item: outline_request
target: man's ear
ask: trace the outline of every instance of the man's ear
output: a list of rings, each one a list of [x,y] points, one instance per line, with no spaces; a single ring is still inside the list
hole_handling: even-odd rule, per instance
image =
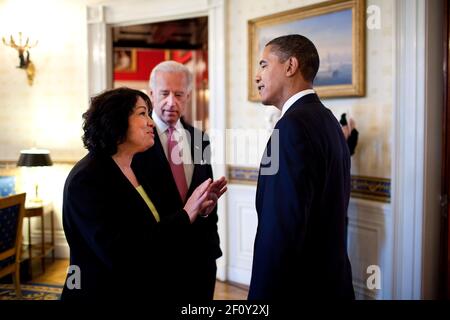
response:
[[[149,89],[149,97],[153,105],[154,101],[154,98],[155,92],[151,89]]]
[[[290,77],[294,75],[298,71],[299,67],[299,62],[297,58],[292,56],[286,60],[286,76]]]

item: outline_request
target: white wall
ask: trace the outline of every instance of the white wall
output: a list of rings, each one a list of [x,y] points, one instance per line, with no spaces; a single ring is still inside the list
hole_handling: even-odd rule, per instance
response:
[[[36,68],[36,75],[32,86],[28,85],[25,71],[17,68],[19,61],[17,51],[0,43],[0,122],[0,161],[17,161],[21,149],[26,149],[34,146],[50,150],[53,161],[70,161],[65,164],[57,163],[49,169],[47,174],[40,184],[41,196],[53,202],[56,234],[57,254],[61,256],[68,256],[67,244],[62,230],[62,192],[64,182],[73,162],[81,158],[86,152],[82,145],[81,136],[82,114],[88,107],[87,84],[87,41],[85,0],[42,0],[38,1],[16,0],[1,0],[0,5],[0,36],[9,39],[10,34],[17,37],[19,31],[32,40],[38,40],[38,45],[30,50],[30,57]],[[28,187],[23,171],[12,167],[2,168],[0,174],[17,174],[16,191],[32,193],[33,189]],[[32,236],[37,236],[40,231],[37,224]]]
[[[17,68],[19,60],[17,51],[0,43],[0,110],[0,160],[17,160],[20,150],[34,146],[50,149],[53,160],[75,160],[80,158],[84,153],[81,141],[81,115],[88,105],[87,89],[86,36],[86,23],[84,1],[55,0],[28,1],[24,0],[5,0],[0,2],[0,35],[9,38],[10,33],[16,36],[19,31],[33,39],[39,41],[36,47],[30,50],[30,57],[37,69],[33,86],[27,84],[25,71]]]
[[[382,178],[390,178],[393,94],[393,49],[394,39],[393,22],[394,2],[390,0],[368,0],[367,5],[378,5],[381,11],[381,28],[377,30],[366,30],[367,54],[366,74],[367,81],[366,96],[359,98],[325,99],[324,103],[335,115],[339,119],[341,114],[345,112],[355,119],[360,135],[356,154],[352,158],[352,174]],[[256,18],[287,10],[318,3],[323,1],[291,0],[267,0],[263,1],[253,0],[240,1],[236,0],[228,0],[227,44],[227,65],[228,87],[227,128],[244,129],[262,129],[268,126],[267,118],[274,112],[275,108],[248,101],[247,96],[248,49],[247,21]],[[259,152],[263,152],[264,144]]]

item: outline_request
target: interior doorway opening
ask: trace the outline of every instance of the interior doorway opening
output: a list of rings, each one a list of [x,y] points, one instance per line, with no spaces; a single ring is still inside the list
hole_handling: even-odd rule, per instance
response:
[[[187,66],[193,75],[193,84],[191,98],[183,116],[184,120],[202,130],[209,131],[209,88],[208,65],[208,17],[193,18],[127,26],[112,27],[112,73],[113,88],[124,86],[139,90],[149,94],[148,82],[151,71],[158,63],[168,60],[174,60]]]

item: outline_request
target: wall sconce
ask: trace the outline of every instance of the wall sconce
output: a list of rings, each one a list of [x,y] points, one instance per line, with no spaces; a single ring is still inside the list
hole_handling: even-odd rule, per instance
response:
[[[16,68],[24,69],[27,75],[28,83],[30,86],[33,84],[33,80],[35,75],[35,67],[33,63],[30,59],[30,54],[29,50],[37,45],[38,41],[31,45],[28,36],[24,44],[22,42],[22,34],[23,33],[19,32],[19,39],[18,44],[14,39],[11,34],[9,44],[2,36],[3,43],[7,46],[9,46],[18,51],[20,65]]]

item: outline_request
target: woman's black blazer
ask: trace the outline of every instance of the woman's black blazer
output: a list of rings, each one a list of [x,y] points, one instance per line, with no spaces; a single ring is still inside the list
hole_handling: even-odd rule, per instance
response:
[[[159,212],[161,220],[158,224],[147,205],[110,156],[89,153],[73,167],[65,183],[63,199],[63,226],[70,249],[70,264],[77,267],[68,270],[79,270],[80,290],[75,286],[77,279],[74,271],[68,273],[62,296],[62,300],[85,299],[146,299],[157,299],[176,298],[176,287],[179,277],[189,276],[183,274],[181,265],[187,261],[180,261],[183,249],[183,235],[190,227],[189,217],[184,210],[177,212]],[[150,198],[152,193],[148,186],[142,184]],[[140,173],[135,171],[136,176],[140,181]],[[157,208],[158,199],[152,199]]]

